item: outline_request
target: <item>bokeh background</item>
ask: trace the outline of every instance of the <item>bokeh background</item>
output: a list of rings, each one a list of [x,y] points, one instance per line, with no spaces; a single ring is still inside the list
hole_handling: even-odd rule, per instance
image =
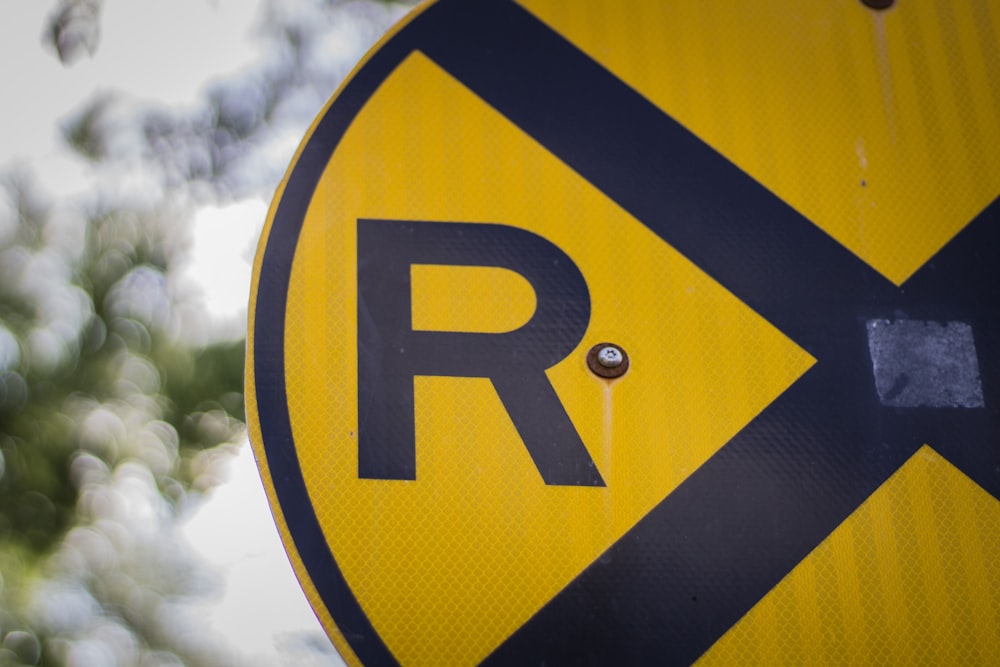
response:
[[[8,0],[0,13],[0,487],[0,665],[64,665],[75,667],[186,665],[341,665],[305,600],[283,553],[246,440],[242,381],[250,267],[271,196],[313,117],[363,54],[414,2],[364,0]]]

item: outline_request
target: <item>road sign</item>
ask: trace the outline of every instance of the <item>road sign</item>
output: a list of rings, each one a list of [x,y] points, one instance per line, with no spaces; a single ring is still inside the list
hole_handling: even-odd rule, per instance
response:
[[[880,11],[858,1],[745,3],[735,8],[684,0],[673,2],[442,0],[426,6],[375,48],[313,125],[276,197],[255,265],[247,378],[251,436],[275,517],[303,587],[341,654],[352,664],[628,664],[1000,661],[1000,285],[993,266],[1000,247],[1000,14],[989,3],[899,2]]]

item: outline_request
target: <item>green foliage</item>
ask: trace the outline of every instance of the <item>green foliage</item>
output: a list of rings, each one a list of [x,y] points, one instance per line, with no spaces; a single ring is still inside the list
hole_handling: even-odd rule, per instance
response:
[[[109,94],[100,94],[88,103],[81,112],[72,117],[62,126],[63,135],[70,147],[80,155],[93,162],[97,162],[109,156],[101,125],[106,111],[114,101],[114,97]]]
[[[60,60],[65,64],[71,64],[85,55],[93,55],[98,46],[100,27],[101,0],[60,0],[50,19],[46,35],[47,41],[55,50]]]
[[[148,482],[165,504],[152,500],[150,505],[175,516],[184,509],[188,493],[208,486],[198,481],[197,453],[234,440],[242,432],[243,341],[193,346],[181,337],[172,313],[181,305],[168,280],[179,250],[176,219],[160,205],[145,209],[121,206],[75,220],[58,220],[44,194],[24,172],[8,177],[4,190],[6,219],[0,225],[0,369],[0,565],[4,583],[0,588],[0,637],[13,637],[0,647],[1,664],[19,664],[34,655],[31,636],[40,647],[59,646],[45,639],[59,628],[37,622],[37,601],[31,593],[39,576],[73,581],[110,612],[122,590],[107,586],[100,568],[62,565],[68,540],[88,535],[104,540],[129,525],[123,520],[117,529],[109,523],[114,514],[88,505],[86,495],[113,485],[115,475]],[[188,565],[178,561],[141,574],[158,601],[185,592]],[[119,608],[116,616],[146,644],[184,653],[135,609]],[[197,664],[199,651],[190,651],[186,657]],[[57,651],[48,657],[62,663]]]
[[[242,343],[219,344],[195,350],[183,343],[172,329],[172,298],[166,286],[174,249],[169,238],[170,228],[160,211],[115,210],[92,217],[84,223],[84,242],[76,257],[59,256],[70,264],[50,273],[45,259],[60,249],[45,240],[50,229],[42,211],[26,211],[24,182],[19,190],[7,189],[17,214],[16,231],[0,249],[5,260],[17,258],[22,268],[7,279],[0,295],[0,325],[18,340],[17,362],[4,369],[4,400],[0,404],[0,446],[5,470],[0,479],[0,532],[6,543],[26,546],[36,553],[44,553],[65,532],[78,496],[69,479],[70,459],[81,450],[91,451],[112,467],[131,457],[148,462],[149,451],[137,451],[128,443],[130,417],[139,412],[146,418],[161,421],[170,429],[163,456],[190,456],[190,452],[231,440],[242,417]],[[191,484],[172,463],[157,467],[160,487]],[[211,430],[191,426],[213,410],[225,414],[224,428]]]
[[[328,56],[331,36],[356,40],[358,50],[378,37],[409,3],[350,0],[262,0],[261,40],[270,47],[260,65],[211,85],[199,103],[182,111],[138,104],[122,93],[96,95],[61,124],[63,138],[95,180],[94,191],[69,203],[48,193],[27,168],[0,169],[0,665],[180,664],[195,665],[243,664],[226,644],[181,611],[186,603],[218,584],[182,543],[177,524],[200,496],[219,482],[218,466],[243,435],[243,340],[213,341],[191,324],[208,316],[177,278],[189,241],[191,216],[200,204],[270,196],[290,156],[289,137],[298,137],[360,53],[333,63]],[[98,49],[101,0],[57,0],[44,37],[65,65]]]

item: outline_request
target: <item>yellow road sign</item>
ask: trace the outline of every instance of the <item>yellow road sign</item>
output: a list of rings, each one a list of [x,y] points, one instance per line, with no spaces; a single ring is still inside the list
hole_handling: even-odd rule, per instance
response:
[[[275,199],[255,265],[247,375],[248,415],[255,452],[283,540],[309,599],[342,654],[353,664],[627,664],[713,662],[1000,661],[1000,418],[995,397],[1000,359],[1000,299],[992,261],[1000,245],[1000,61],[996,43],[1000,14],[984,3],[904,3],[879,11],[854,1],[725,7],[691,1],[663,2],[443,0],[426,6],[372,52],[313,125]]]

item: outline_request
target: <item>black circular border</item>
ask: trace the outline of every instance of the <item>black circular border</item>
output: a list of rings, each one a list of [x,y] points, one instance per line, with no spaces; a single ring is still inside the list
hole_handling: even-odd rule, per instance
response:
[[[368,60],[359,67],[316,122],[289,173],[270,226],[257,279],[257,294],[252,325],[254,388],[262,443],[276,499],[300,560],[340,633],[362,663],[374,665],[397,665],[397,661],[376,632],[344,578],[327,543],[306,486],[296,452],[287,402],[284,357],[284,328],[291,269],[306,212],[322,174],[347,129],[378,87],[410,53],[429,40],[446,40],[452,27],[446,13],[456,0],[441,0],[406,17],[398,32],[373,49]]]

